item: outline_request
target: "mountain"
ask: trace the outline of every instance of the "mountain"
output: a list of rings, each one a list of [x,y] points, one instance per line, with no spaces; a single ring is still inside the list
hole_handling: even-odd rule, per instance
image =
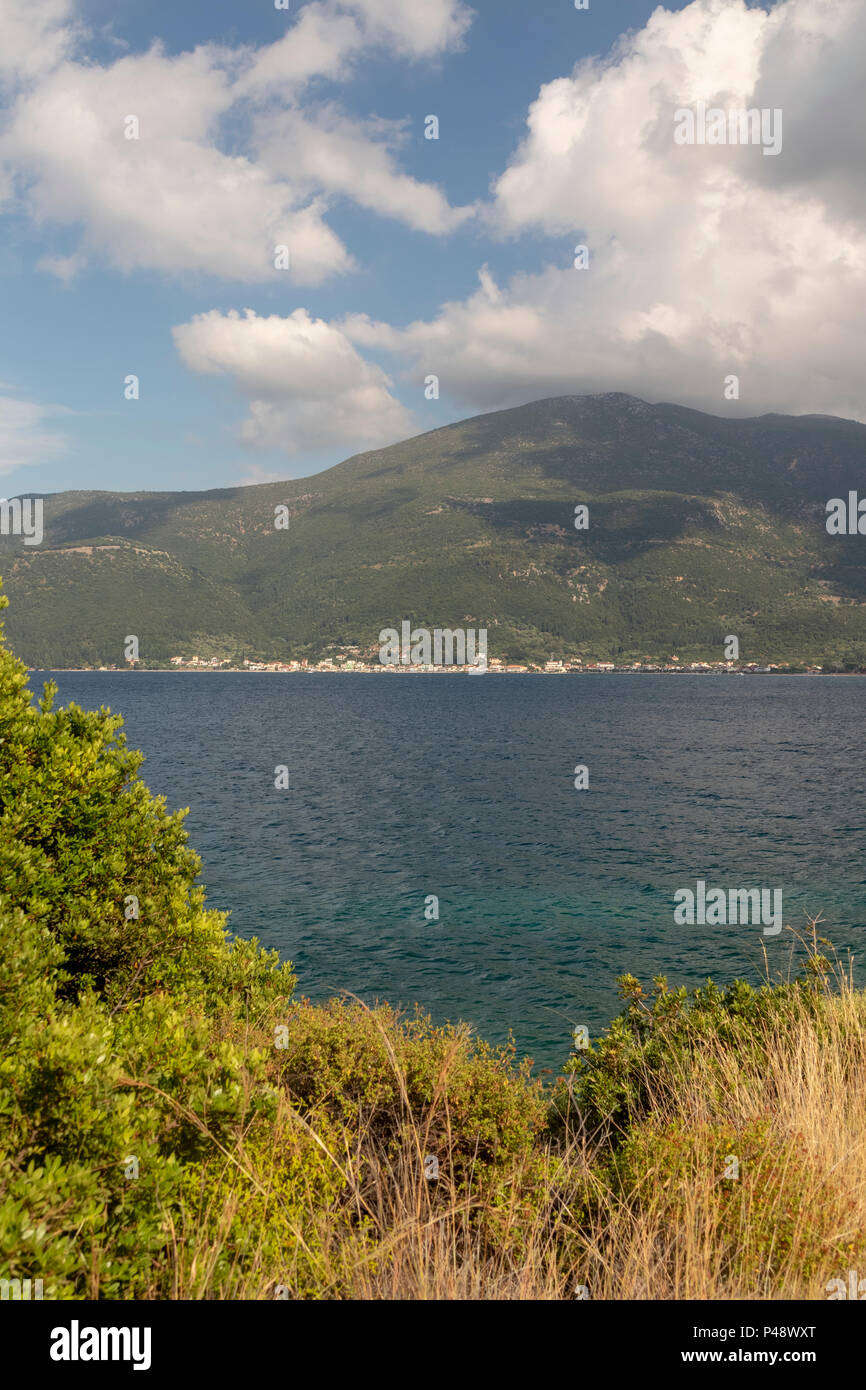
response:
[[[15,536],[0,537],[0,570],[11,605],[5,617],[12,646],[31,665],[123,664],[124,637],[136,633],[143,661],[166,664],[172,655],[279,657],[321,653],[330,643],[370,645],[382,629],[407,618],[424,627],[488,627],[490,654],[522,659],[562,653],[601,659],[722,659],[725,636],[738,635],[741,660],[866,664],[866,537],[827,535],[826,502],[865,485],[866,425],[833,417],[768,415],[730,420],[669,404],[653,405],[619,393],[549,399],[472,418],[354,458],[304,480],[198,492],[64,492],[44,498],[44,543],[31,547]],[[577,504],[589,506],[589,529],[574,530]],[[275,507],[288,506],[289,529],[274,529]]]

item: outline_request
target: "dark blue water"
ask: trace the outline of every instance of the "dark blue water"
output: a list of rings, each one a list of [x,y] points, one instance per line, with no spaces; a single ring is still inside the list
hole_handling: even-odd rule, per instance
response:
[[[866,805],[862,749],[866,680],[854,677],[526,676],[521,677],[122,673],[57,673],[61,700],[122,712],[130,744],[147,754],[142,776],[172,807],[189,806],[190,841],[201,856],[210,905],[231,910],[231,929],[279,948],[296,966],[300,992],[318,1000],[346,988],[370,1002],[421,1003],[437,1020],[465,1018],[490,1040],[514,1039],[541,1066],[562,1063],[575,1023],[597,1032],[619,1008],[614,979],[627,970],[647,981],[662,972],[675,984],[761,977],[763,943],[773,970],[788,968],[791,934],[764,938],[759,926],[681,926],[674,923],[674,892],[702,878],[711,886],[781,888],[785,922],[799,928],[819,912],[835,945],[860,949],[865,879]],[[574,790],[575,764],[589,767],[590,789]],[[425,921],[425,897],[439,896],[439,922]],[[290,768],[290,790],[274,789],[278,764]]]

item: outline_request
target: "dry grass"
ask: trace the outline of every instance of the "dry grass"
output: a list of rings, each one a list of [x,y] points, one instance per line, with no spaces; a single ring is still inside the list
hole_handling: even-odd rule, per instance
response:
[[[849,991],[834,999],[827,1012],[827,1035],[820,1042],[809,1019],[801,1017],[766,1042],[773,1066],[765,1069],[710,1048],[686,1077],[679,1077],[676,1101],[667,1098],[647,1130],[660,1139],[682,1130],[688,1138],[688,1158],[678,1179],[647,1166],[640,1204],[607,1192],[607,1209],[588,1234],[589,1258],[585,1275],[594,1297],[605,1299],[824,1299],[827,1282],[863,1260],[866,1243],[866,1000]],[[740,1155],[740,1178],[724,1179],[726,1157]],[[728,1088],[721,1095],[715,1083],[720,1071],[727,1074]],[[718,1142],[720,1132],[730,1136],[730,1146]]]
[[[381,1031],[395,1082],[397,1129],[385,1140],[374,1113],[359,1106],[355,1125],[334,1126],[321,1108],[303,1109],[285,1097],[270,1156],[292,1136],[314,1146],[335,1180],[333,1200],[323,1203],[320,1184],[295,1180],[288,1190],[271,1181],[268,1158],[239,1144],[228,1190],[206,1214],[190,1207],[172,1245],[171,1296],[184,1298],[531,1299],[825,1299],[827,1282],[858,1266],[866,1276],[866,998],[841,969],[831,979],[817,970],[821,1023],[791,995],[791,1006],[766,1026],[758,1048],[747,1056],[716,1039],[652,1073],[650,1112],[611,1145],[578,1132],[542,1133],[506,1160],[492,1183],[489,1169],[460,1168],[451,1158],[465,1143],[450,1113],[449,1091],[466,1039],[445,1050],[434,1098],[422,1115],[411,1101],[408,1069],[386,1025],[371,1012],[371,1026]],[[268,1190],[260,1226],[243,1249],[234,1251],[239,1196],[247,1179]],[[432,1182],[423,1175],[433,1122],[441,1176]],[[732,1157],[739,1161],[739,1176],[726,1177]],[[821,959],[814,930],[809,954]],[[283,1226],[276,1259],[272,1237]]]

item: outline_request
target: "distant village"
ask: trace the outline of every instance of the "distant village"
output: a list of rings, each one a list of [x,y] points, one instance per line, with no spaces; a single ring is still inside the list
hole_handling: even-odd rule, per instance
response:
[[[488,657],[485,667],[451,664],[420,664],[416,663],[387,665],[379,661],[376,648],[365,651],[357,647],[343,647],[330,657],[264,661],[244,658],[240,661],[209,657],[176,655],[170,658],[169,670],[206,671],[329,673],[408,674],[478,673],[484,670],[489,674],[568,674],[593,672],[648,673],[696,673],[767,674],[792,670],[791,665],[747,663],[737,661],[687,662],[674,655],[666,662],[639,661],[620,663],[575,658],[549,659],[542,662],[511,662],[495,657]],[[117,670],[145,663],[130,661],[121,666],[99,666],[98,670]],[[813,674],[821,674],[824,668],[819,665],[802,668]]]
[[[336,658],[317,661],[261,662],[244,661],[242,669],[254,672],[347,672],[377,674],[448,673],[477,673],[483,669],[489,674],[559,674],[597,672],[647,673],[739,673],[766,674],[791,670],[788,666],[774,664],[764,665],[729,662],[703,662],[687,663],[674,661],[665,664],[643,663],[618,664],[610,662],[583,662],[579,659],[549,660],[543,663],[508,663],[495,658],[488,659],[485,667],[450,664],[401,664],[389,665],[350,658]],[[184,663],[173,660],[172,667],[176,669],[241,669],[216,660]],[[824,668],[816,666],[806,668],[809,673],[820,674]]]

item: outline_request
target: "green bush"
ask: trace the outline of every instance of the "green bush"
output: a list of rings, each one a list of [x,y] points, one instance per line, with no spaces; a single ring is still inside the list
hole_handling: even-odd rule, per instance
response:
[[[116,717],[77,709],[54,711],[51,687],[38,708],[31,707],[24,669],[0,642],[0,1248],[2,1278],[43,1278],[46,1296],[142,1297],[158,1288],[185,1170],[215,1152],[231,1149],[256,1115],[275,1114],[277,1096],[266,1075],[267,1052],[251,1050],[244,1039],[249,1023],[285,1008],[295,983],[290,968],[252,942],[228,942],[224,915],[205,910],[196,857],[187,849],[181,814],[170,816],[136,776],[142,757],[127,751]],[[129,894],[139,899],[139,918],[127,920],[123,907]]]
[[[710,980],[689,995],[685,987],[670,991],[665,977],[656,977],[649,1001],[636,977],[626,974],[617,981],[626,1006],[601,1038],[584,1050],[573,1052],[551,1099],[549,1121],[554,1134],[579,1127],[598,1140],[616,1142],[616,1135],[646,1115],[688,1070],[697,1051],[706,1055],[706,1044],[712,1039],[721,1049],[734,1051],[743,1059],[766,1059],[767,1037],[807,1010],[819,1029],[823,997],[810,979],[756,989],[740,979],[724,990]]]
[[[232,1159],[213,1151],[199,1163],[184,1167],[180,1196],[182,1216],[181,1239],[188,1230],[190,1251],[209,1251],[209,1259],[186,1273],[187,1297],[246,1298],[275,1298],[281,1285],[294,1297],[321,1298],[345,1292],[338,1253],[344,1242],[358,1259],[364,1247],[367,1225],[350,1206],[342,1168],[330,1155],[340,1153],[340,1131],[317,1128],[316,1137],[283,1107],[277,1117],[254,1123],[245,1134],[243,1144]]]
[[[183,1168],[231,1146],[256,1114],[274,1114],[277,1099],[265,1076],[265,1055],[216,1038],[206,1015],[153,996],[113,1014],[93,991],[81,992],[73,1002],[57,993],[65,979],[60,948],[44,926],[6,909],[0,911],[0,1263],[4,1277],[44,1277],[47,1297],[143,1297],[158,1281],[167,1239],[166,1209],[178,1201]]]
[[[225,915],[205,908],[203,889],[194,883],[201,863],[189,848],[182,824],[186,812],[167,813],[163,798],[153,796],[137,776],[143,755],[127,749],[120,718],[105,710],[87,712],[74,705],[54,710],[55,686],[49,683],[37,709],[31,704],[25,668],[0,643],[0,895],[50,931],[63,947],[67,991],[72,995],[91,987],[112,1007],[122,1008],[158,989],[218,1000],[229,990],[264,998],[291,994],[294,981],[289,968],[249,943],[226,945]]]
[[[385,1004],[372,1009],[334,999],[326,1005],[295,1004],[290,1011],[286,1049],[277,1052],[271,1069],[297,1110],[317,1121],[323,1115],[343,1128],[352,1144],[362,1137],[365,1151],[378,1154],[386,1164],[406,1155],[422,1177],[421,1186],[433,1201],[437,1193],[460,1196],[470,1192],[490,1212],[510,1197],[510,1184],[516,1169],[531,1170],[546,1115],[540,1083],[531,1080],[527,1064],[516,1064],[513,1045],[495,1048],[471,1035],[467,1029],[450,1025],[437,1027],[420,1011],[407,1019]],[[439,1184],[423,1182],[422,1165],[427,1155],[438,1158]]]

